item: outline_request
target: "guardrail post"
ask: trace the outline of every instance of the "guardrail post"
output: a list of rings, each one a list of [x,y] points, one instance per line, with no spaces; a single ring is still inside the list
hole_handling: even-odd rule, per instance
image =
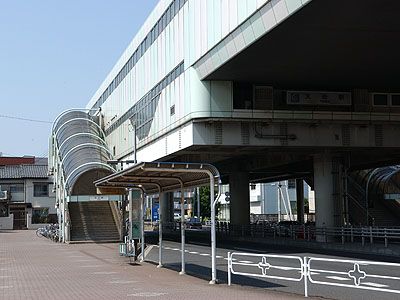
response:
[[[231,252],[228,252],[228,258],[227,256],[228,260],[228,284],[230,287],[231,283]]]
[[[343,226],[341,229],[341,234],[342,242],[343,246],[345,242],[344,230]]]
[[[385,227],[384,231],[385,245],[386,249],[388,246],[388,244],[387,231]]]
[[[304,296],[307,297],[308,297],[308,264],[307,257],[304,257],[303,264],[303,270],[304,286]]]
[[[370,226],[370,243],[373,244],[373,235],[372,226]]]
[[[308,236],[307,240],[310,241],[311,240],[310,231],[310,226],[308,226]]]

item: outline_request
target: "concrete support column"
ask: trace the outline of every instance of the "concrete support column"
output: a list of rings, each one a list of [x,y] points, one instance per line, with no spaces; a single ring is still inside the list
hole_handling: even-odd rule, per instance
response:
[[[334,227],[334,210],[333,189],[332,166],[332,157],[328,154],[322,154],[314,157],[314,184],[315,196],[316,218],[316,227]],[[317,236],[317,240],[321,241],[325,241],[325,238],[322,236]]]
[[[304,184],[303,179],[296,179],[296,191],[297,211],[297,220],[300,224],[304,224]]]
[[[230,220],[231,224],[238,225],[248,225],[250,222],[250,200],[249,181],[249,177],[248,173],[244,172],[237,172],[230,174],[229,178],[230,200]]]
[[[173,222],[174,220],[174,195],[171,191],[167,193],[163,193],[162,195],[163,195],[160,199],[160,211],[162,212],[163,218],[163,222],[166,223]]]

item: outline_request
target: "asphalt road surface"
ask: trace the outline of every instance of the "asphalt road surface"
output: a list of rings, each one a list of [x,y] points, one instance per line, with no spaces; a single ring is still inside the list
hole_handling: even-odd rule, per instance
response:
[[[400,281],[392,278],[400,276],[400,267],[356,265],[352,262],[343,262],[317,261],[313,260],[310,265],[312,269],[311,278],[315,281],[325,282],[329,284],[354,285],[359,279],[359,286],[377,289],[387,289],[400,290]],[[301,264],[299,260],[282,258],[264,258],[256,256],[234,255],[233,271],[252,274],[260,274],[264,272],[268,275],[297,279],[301,278]],[[386,292],[366,290],[344,287],[309,283],[308,291],[310,296],[316,296],[337,299],[358,299],[385,300],[400,299],[400,295]],[[304,282],[287,281],[267,278],[236,275],[232,275],[232,285],[246,288],[263,289],[304,295]],[[291,253],[287,251],[282,253],[266,249],[260,250],[238,247],[230,247],[230,249],[222,248],[217,248],[217,277],[220,283],[227,283],[228,252],[254,253],[304,257],[325,258],[329,259],[354,261],[354,258],[305,253]],[[210,280],[211,276],[211,250],[209,246],[187,244],[185,254],[187,274]],[[181,244],[176,242],[163,241],[163,266],[177,271],[181,270]],[[146,255],[146,260],[158,263],[158,245],[152,245],[147,248]],[[384,279],[367,275],[386,275]]]

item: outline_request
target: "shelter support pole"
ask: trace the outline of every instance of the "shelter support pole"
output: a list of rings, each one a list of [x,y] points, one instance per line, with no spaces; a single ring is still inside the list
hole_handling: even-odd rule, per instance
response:
[[[160,191],[159,196],[159,262],[157,267],[160,268],[162,267],[162,230],[163,214],[163,210],[161,206],[166,204],[165,201],[166,200],[161,199],[164,198],[164,193],[161,193]]]
[[[181,275],[185,274],[185,222],[184,224],[185,218],[184,199],[184,194],[183,185],[181,182],[181,271],[179,274]]]
[[[133,190],[131,189],[130,188],[128,193],[129,209],[129,224],[128,231],[129,229],[128,235],[129,239],[129,243],[131,243],[132,239],[132,232],[133,228],[132,227],[133,217],[133,213],[132,209],[133,205]]]
[[[146,196],[144,192],[142,190],[141,196],[142,194],[141,209],[141,213],[140,217],[141,221],[141,262],[144,262],[145,260],[145,240],[144,221],[145,217],[144,208],[144,203]]]
[[[211,255],[212,263],[211,261],[212,267],[212,277],[210,282],[208,283],[213,284],[217,283],[216,272],[216,236],[215,219],[216,213],[215,211],[216,201],[214,201],[214,178],[210,173],[210,194],[211,216]]]

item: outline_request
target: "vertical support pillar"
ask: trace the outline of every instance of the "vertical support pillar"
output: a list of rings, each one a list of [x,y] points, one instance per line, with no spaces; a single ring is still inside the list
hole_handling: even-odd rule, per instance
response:
[[[129,220],[128,233],[128,237],[130,243],[132,240],[133,226],[132,228],[133,216],[133,190],[131,189],[129,189],[128,193],[129,211]]]
[[[215,196],[214,197],[215,190],[214,192],[215,185],[214,178],[211,174],[210,177],[210,192],[211,224],[211,269],[212,277],[210,283],[210,284],[214,284],[217,283],[217,279],[216,260],[216,226],[215,222],[216,212],[215,213],[216,206],[216,202],[214,198]]]
[[[144,207],[145,207],[144,202],[146,198],[146,197],[143,191],[142,193],[141,210],[140,221],[141,219],[141,262],[144,262],[145,260],[145,239],[144,222],[145,218]]]
[[[247,172],[237,172],[230,174],[229,178],[230,200],[230,220],[231,224],[236,225],[248,225],[250,222],[250,201],[249,180],[249,176]]]
[[[163,206],[166,205],[165,200],[167,200],[162,198],[165,198],[165,193],[160,193],[159,196],[159,262],[157,268],[161,268],[162,266],[162,235],[163,211]]]
[[[200,204],[200,189],[198,186],[196,190],[197,202],[197,216],[201,222],[201,218],[200,220],[201,217]]]
[[[334,210],[332,174],[332,158],[329,154],[325,153],[314,157],[314,185],[315,195],[316,217],[316,227],[334,227]],[[321,242],[325,242],[325,236],[317,236],[316,239]]]
[[[303,179],[296,179],[296,191],[297,211],[297,220],[300,224],[304,224],[304,186]]]
[[[185,221],[184,223],[185,219],[184,198],[184,191],[182,186],[181,191],[181,202],[180,200],[181,208],[181,272],[178,274],[182,275],[185,274]]]
[[[163,197],[162,198],[161,197],[159,202],[160,204],[160,210],[162,211],[163,215],[163,222],[166,223],[173,222],[174,220],[174,194],[173,192],[169,192],[167,193],[163,193]]]

